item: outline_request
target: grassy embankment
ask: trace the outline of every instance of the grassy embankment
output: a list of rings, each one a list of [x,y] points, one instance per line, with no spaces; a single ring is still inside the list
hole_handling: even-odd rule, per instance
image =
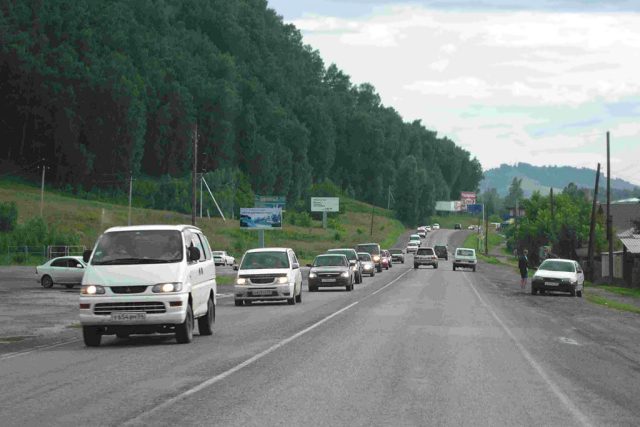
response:
[[[336,221],[331,221],[334,228],[325,230],[321,226],[321,221],[313,220],[310,227],[294,226],[286,223],[286,212],[283,230],[265,231],[265,246],[292,247],[302,262],[310,262],[315,255],[333,247],[354,247],[357,243],[373,241],[379,242],[385,248],[393,246],[399,236],[406,231],[405,227],[395,219],[390,211],[375,207],[373,235],[370,235],[371,215],[371,206],[351,199],[341,198],[345,213],[338,216]],[[79,199],[53,191],[46,191],[44,198],[44,219],[49,224],[53,224],[59,231],[72,231],[79,235],[81,244],[90,247],[104,230],[110,227],[127,224],[128,206]],[[257,232],[239,229],[239,220],[228,219],[225,223],[221,218],[198,218],[197,224],[206,234],[213,248],[228,251],[236,257],[241,257],[246,250],[257,246],[258,240]],[[40,187],[9,181],[0,181],[0,202],[14,201],[17,205],[19,214],[18,222],[23,222],[31,217],[39,215],[40,209]],[[132,224],[188,224],[192,221],[190,215],[169,211],[132,208]]]
[[[585,297],[589,302],[617,310],[640,314],[640,289],[619,287],[605,284],[595,285],[585,282]],[[618,301],[616,298],[620,298]]]

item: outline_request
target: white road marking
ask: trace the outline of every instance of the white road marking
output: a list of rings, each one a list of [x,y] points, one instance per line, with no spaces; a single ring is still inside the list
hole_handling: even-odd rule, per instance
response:
[[[513,341],[520,352],[529,363],[536,371],[562,403],[565,407],[578,421],[581,425],[588,426],[592,425],[587,417],[570,399],[560,388],[558,385],[553,382],[539,363],[537,363],[533,357],[513,333],[500,318],[491,307],[481,296],[465,272],[463,275],[480,302],[489,312],[496,321]]]
[[[304,335],[323,324],[334,317],[346,311],[398,281],[399,279],[412,270],[409,269],[390,282],[374,292],[357,301],[329,315],[310,326],[279,342],[230,369],[206,380],[191,388],[138,415],[122,424],[124,426],[136,425],[137,423],[141,423],[143,419],[157,412],[167,408],[179,401],[212,385],[226,378],[236,372],[248,366],[303,335]]]
[[[557,339],[563,343],[577,346],[582,345],[579,343],[575,340],[571,338],[565,337],[560,337]]]
[[[61,346],[67,344],[78,342],[81,341],[78,339],[73,339],[73,340],[47,345],[43,345],[34,347],[27,350],[10,353],[0,356],[0,360],[5,360],[24,355],[34,352],[38,350],[42,350]]]

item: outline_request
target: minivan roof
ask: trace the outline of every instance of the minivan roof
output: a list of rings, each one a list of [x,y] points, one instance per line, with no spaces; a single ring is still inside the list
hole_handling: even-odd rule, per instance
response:
[[[197,231],[201,231],[199,228],[192,225],[183,224],[179,225],[172,225],[160,224],[158,225],[146,225],[126,226],[122,226],[112,227],[106,230],[105,233],[110,232],[133,231],[158,230],[168,230],[183,231],[187,229],[192,229]]]

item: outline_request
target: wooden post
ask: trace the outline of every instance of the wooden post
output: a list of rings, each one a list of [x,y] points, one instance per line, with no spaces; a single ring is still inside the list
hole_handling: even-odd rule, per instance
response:
[[[588,249],[588,277],[590,281],[594,280],[593,256],[594,248],[594,238],[596,215],[596,209],[598,193],[599,182],[600,172],[600,163],[598,163],[595,184],[592,207],[590,226]]]
[[[608,258],[609,280],[611,284],[614,278],[613,257],[613,247],[612,224],[612,218],[610,212],[610,179],[611,175],[610,162],[610,134],[608,130],[606,134],[607,154],[607,228],[608,250]]]

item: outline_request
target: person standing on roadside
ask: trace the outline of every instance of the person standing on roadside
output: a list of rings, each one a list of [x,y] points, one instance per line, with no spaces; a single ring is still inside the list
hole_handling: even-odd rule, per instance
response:
[[[526,287],[528,275],[528,251],[525,249],[522,254],[519,258],[518,262],[518,266],[520,271],[521,280],[520,285],[522,290]]]

